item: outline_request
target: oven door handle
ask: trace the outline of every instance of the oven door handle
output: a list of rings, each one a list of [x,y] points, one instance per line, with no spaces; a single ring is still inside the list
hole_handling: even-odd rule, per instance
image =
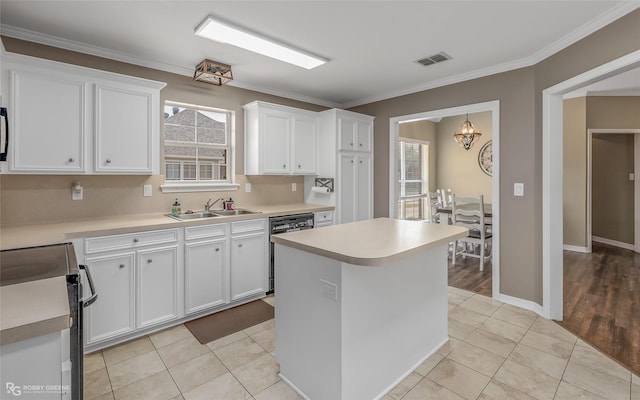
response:
[[[87,307],[94,303],[97,299],[98,294],[95,289],[91,274],[87,265],[79,265],[80,270],[85,270],[90,290],[91,294],[91,296],[85,300],[83,302],[83,307]]]

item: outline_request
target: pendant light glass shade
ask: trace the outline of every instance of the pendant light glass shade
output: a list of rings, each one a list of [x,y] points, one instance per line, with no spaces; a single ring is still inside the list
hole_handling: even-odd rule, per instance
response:
[[[469,121],[467,113],[466,121],[457,129],[453,136],[456,142],[462,147],[466,150],[468,150],[478,141],[481,134],[477,128]]]

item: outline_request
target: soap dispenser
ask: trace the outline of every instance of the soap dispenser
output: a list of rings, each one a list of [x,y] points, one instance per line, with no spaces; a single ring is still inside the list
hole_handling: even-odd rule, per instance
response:
[[[177,198],[176,198],[174,203],[172,206],[171,211],[171,215],[176,216],[180,214],[181,212],[181,206]]]
[[[225,202],[225,208],[227,211],[231,211],[234,210],[234,202],[231,197],[230,197],[228,201]]]

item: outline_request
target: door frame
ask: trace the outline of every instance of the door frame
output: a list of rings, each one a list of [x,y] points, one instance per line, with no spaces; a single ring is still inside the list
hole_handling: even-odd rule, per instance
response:
[[[542,236],[543,264],[543,316],[549,319],[562,320],[563,316],[563,98],[564,94],[629,70],[640,67],[640,49],[543,90],[542,95],[542,174],[543,192],[542,196],[543,226]]]
[[[489,102],[478,103],[443,109],[422,112],[389,118],[389,139],[389,218],[397,218],[395,202],[397,197],[397,185],[398,179],[396,168],[399,134],[399,127],[400,123],[462,115],[488,111],[492,113],[493,166],[492,185],[492,218],[493,222],[492,259],[492,298],[496,299],[500,298],[500,217],[499,213],[500,207],[500,163],[499,159],[500,149],[500,100],[487,101]]]
[[[624,248],[640,253],[640,201],[640,184],[639,180],[640,176],[640,129],[587,129],[587,208],[586,223],[587,233],[586,237],[587,243],[587,253],[592,253],[592,192],[593,188],[592,175],[592,156],[593,134],[630,134],[634,135],[634,236],[634,244]]]

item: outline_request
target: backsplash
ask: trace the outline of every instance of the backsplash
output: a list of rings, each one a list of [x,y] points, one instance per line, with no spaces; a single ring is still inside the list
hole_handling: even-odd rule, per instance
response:
[[[159,186],[164,183],[164,176],[100,176],[92,175],[70,176],[20,175],[0,175],[0,226],[11,226],[44,223],[62,222],[85,219],[125,215],[155,213],[169,213],[174,200],[178,197],[183,210],[202,210],[208,198],[232,197],[237,208],[249,208],[256,205],[264,205],[298,203],[304,202],[304,178],[300,176],[236,176],[236,183],[240,185],[238,191],[178,193],[162,193]],[[71,187],[73,182],[78,182],[84,187],[84,199],[75,201],[71,199]],[[146,183],[152,185],[152,197],[143,197],[143,187]],[[245,183],[251,183],[251,192],[245,192]],[[292,183],[296,183],[298,191],[291,191]]]

